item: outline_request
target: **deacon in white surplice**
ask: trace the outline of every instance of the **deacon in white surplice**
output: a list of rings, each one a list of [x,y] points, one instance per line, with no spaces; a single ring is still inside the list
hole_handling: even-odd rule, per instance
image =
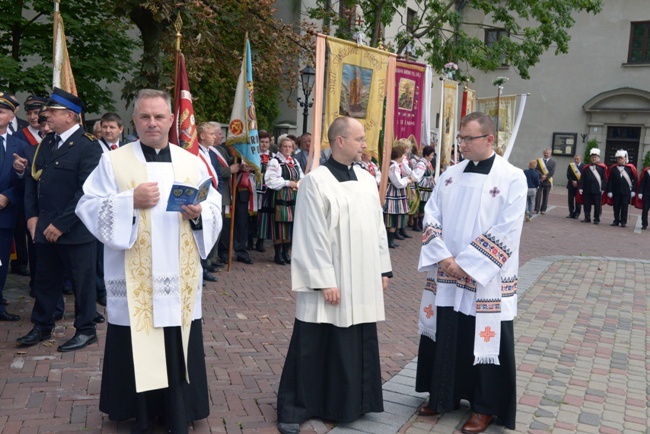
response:
[[[458,139],[464,161],[447,169],[441,176],[425,209],[423,241],[418,270],[429,273],[419,312],[420,343],[416,384],[416,391],[430,393],[429,403],[418,411],[422,415],[434,415],[458,409],[460,398],[471,402],[472,415],[462,429],[462,433],[480,433],[494,420],[510,429],[515,429],[516,395],[513,322],[517,307],[516,294],[519,248],[527,191],[527,183],[523,171],[513,166],[493,151],[495,131],[491,117],[481,113],[472,113],[463,118]]]
[[[201,324],[202,271],[199,260],[208,255],[221,230],[221,196],[211,187],[206,200],[196,205],[186,205],[183,212],[166,212],[167,201],[174,181],[197,185],[208,176],[208,170],[200,159],[180,147],[168,143],[168,133],[173,121],[169,94],[156,90],[142,90],[135,101],[133,118],[140,140],[103,155],[99,164],[84,183],[84,194],[76,209],[77,214],[87,227],[105,246],[105,271],[108,323],[99,408],[112,420],[138,419],[133,432],[150,432],[150,419],[162,417],[170,433],[186,433],[190,422],[207,417],[210,413]]]
[[[284,434],[299,432],[299,423],[314,417],[340,422],[351,422],[366,413],[383,411],[382,386],[376,322],[384,320],[383,291],[387,288],[392,272],[381,206],[375,180],[366,170],[352,164],[360,159],[366,145],[364,127],[354,118],[340,117],[333,122],[327,133],[332,151],[331,158],[304,178],[299,185],[294,221],[291,273],[292,288],[296,293],[296,319],[278,391],[277,409],[279,431]]]

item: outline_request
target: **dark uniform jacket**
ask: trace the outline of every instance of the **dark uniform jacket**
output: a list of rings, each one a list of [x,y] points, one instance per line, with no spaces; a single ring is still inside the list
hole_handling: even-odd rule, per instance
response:
[[[24,149],[28,147],[28,144],[18,139],[12,135],[7,134],[7,139],[5,156],[4,161],[0,162],[0,194],[6,196],[9,201],[8,205],[0,210],[0,228],[7,229],[15,228],[16,224],[17,204],[22,202],[22,186],[14,169],[13,170],[14,153],[21,155],[24,153]]]
[[[630,196],[632,191],[636,192],[636,177],[631,168],[626,165],[625,164],[624,169],[628,176],[632,184],[631,187],[618,168],[620,166],[613,166],[610,171],[607,190],[615,196],[619,195],[626,196]]]
[[[83,193],[83,183],[97,165],[102,153],[100,145],[92,135],[85,133],[84,128],[79,128],[55,151],[55,134],[51,133],[46,136],[37,149],[33,164],[35,171],[43,170],[37,180],[33,178],[29,166],[25,174],[25,218],[39,217],[35,235],[35,242],[46,243],[43,232],[51,223],[64,234],[56,242],[62,244],[79,244],[95,241],[94,237],[81,222],[75,213],[76,206]]]
[[[606,165],[600,163],[596,165],[596,169],[600,176],[601,182],[601,186],[599,187],[597,179],[593,173],[591,167],[593,165],[586,165],[583,169],[581,173],[581,177],[579,185],[581,190],[583,190],[583,194],[592,194],[601,193],[605,191],[607,186]]]

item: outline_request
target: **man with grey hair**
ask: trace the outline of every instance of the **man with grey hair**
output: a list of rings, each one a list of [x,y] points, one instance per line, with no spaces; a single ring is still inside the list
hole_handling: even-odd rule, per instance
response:
[[[339,117],[330,126],[328,136],[332,151],[331,158],[303,178],[299,186],[294,220],[291,277],[292,290],[296,292],[296,319],[278,391],[277,409],[279,431],[284,434],[298,433],[302,422],[315,417],[343,423],[352,422],[365,413],[383,411],[382,385],[376,322],[384,320],[383,292],[387,287],[392,271],[382,210],[375,180],[366,170],[352,164],[360,159],[366,145],[364,128],[355,118]]]
[[[168,142],[168,134],[174,120],[168,93],[146,89],[139,92],[134,105],[133,120],[140,139],[103,155],[83,186],[84,193],[75,211],[88,228],[105,246],[105,260],[108,320],[99,407],[112,420],[138,419],[133,433],[152,433],[151,418],[160,417],[166,422],[166,431],[181,434],[188,432],[188,423],[209,416],[209,403],[201,324],[202,271],[199,260],[206,257],[215,242],[221,227],[220,196],[211,185],[203,203],[183,205],[181,212],[167,211],[169,195],[177,182],[196,186],[209,175],[202,159]]]
[[[535,208],[534,212],[537,213],[545,214],[547,209],[549,196],[553,183],[552,177],[554,176],[556,165],[555,160],[551,158],[551,148],[546,148],[543,152],[543,157],[537,159],[537,166],[536,171],[538,172],[540,179],[540,186],[538,189],[535,200]]]

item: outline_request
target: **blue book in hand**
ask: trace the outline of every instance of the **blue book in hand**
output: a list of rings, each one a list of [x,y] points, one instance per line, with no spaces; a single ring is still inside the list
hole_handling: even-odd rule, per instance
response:
[[[193,186],[185,183],[178,182],[174,182],[168,200],[167,211],[173,211],[182,212],[182,205],[195,205],[205,200],[208,195],[212,180],[209,176],[199,183],[198,187]]]

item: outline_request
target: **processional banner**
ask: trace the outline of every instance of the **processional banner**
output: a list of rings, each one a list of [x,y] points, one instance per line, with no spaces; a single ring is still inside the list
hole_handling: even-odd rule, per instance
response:
[[[326,132],[334,120],[341,116],[348,116],[357,119],[364,127],[366,135],[367,150],[377,159],[380,133],[383,122],[383,106],[386,93],[386,77],[389,58],[390,54],[381,50],[359,45],[354,42],[333,38],[327,38],[327,43],[330,53],[328,66],[324,123],[322,131]],[[326,134],[323,134],[322,147],[330,147]]]
[[[452,151],[454,147],[456,133],[458,121],[457,122],[458,84],[455,80],[444,79],[443,85],[442,106],[442,112],[440,134],[441,147],[440,156],[440,167],[444,169],[450,164]]]
[[[476,100],[475,91],[469,88],[465,88],[463,94],[461,109],[461,119],[467,115],[476,111]]]
[[[394,140],[404,139],[408,140],[419,149],[423,146],[428,145],[428,137],[422,137],[423,131],[422,125],[424,112],[426,94],[425,90],[427,65],[398,60],[396,63],[395,82],[396,82],[395,91]]]
[[[493,120],[497,129],[498,141],[495,141],[495,151],[500,155],[505,155],[509,145],[515,123],[515,112],[517,95],[504,96],[478,99],[478,110],[490,116]],[[497,100],[499,109],[497,111]]]

